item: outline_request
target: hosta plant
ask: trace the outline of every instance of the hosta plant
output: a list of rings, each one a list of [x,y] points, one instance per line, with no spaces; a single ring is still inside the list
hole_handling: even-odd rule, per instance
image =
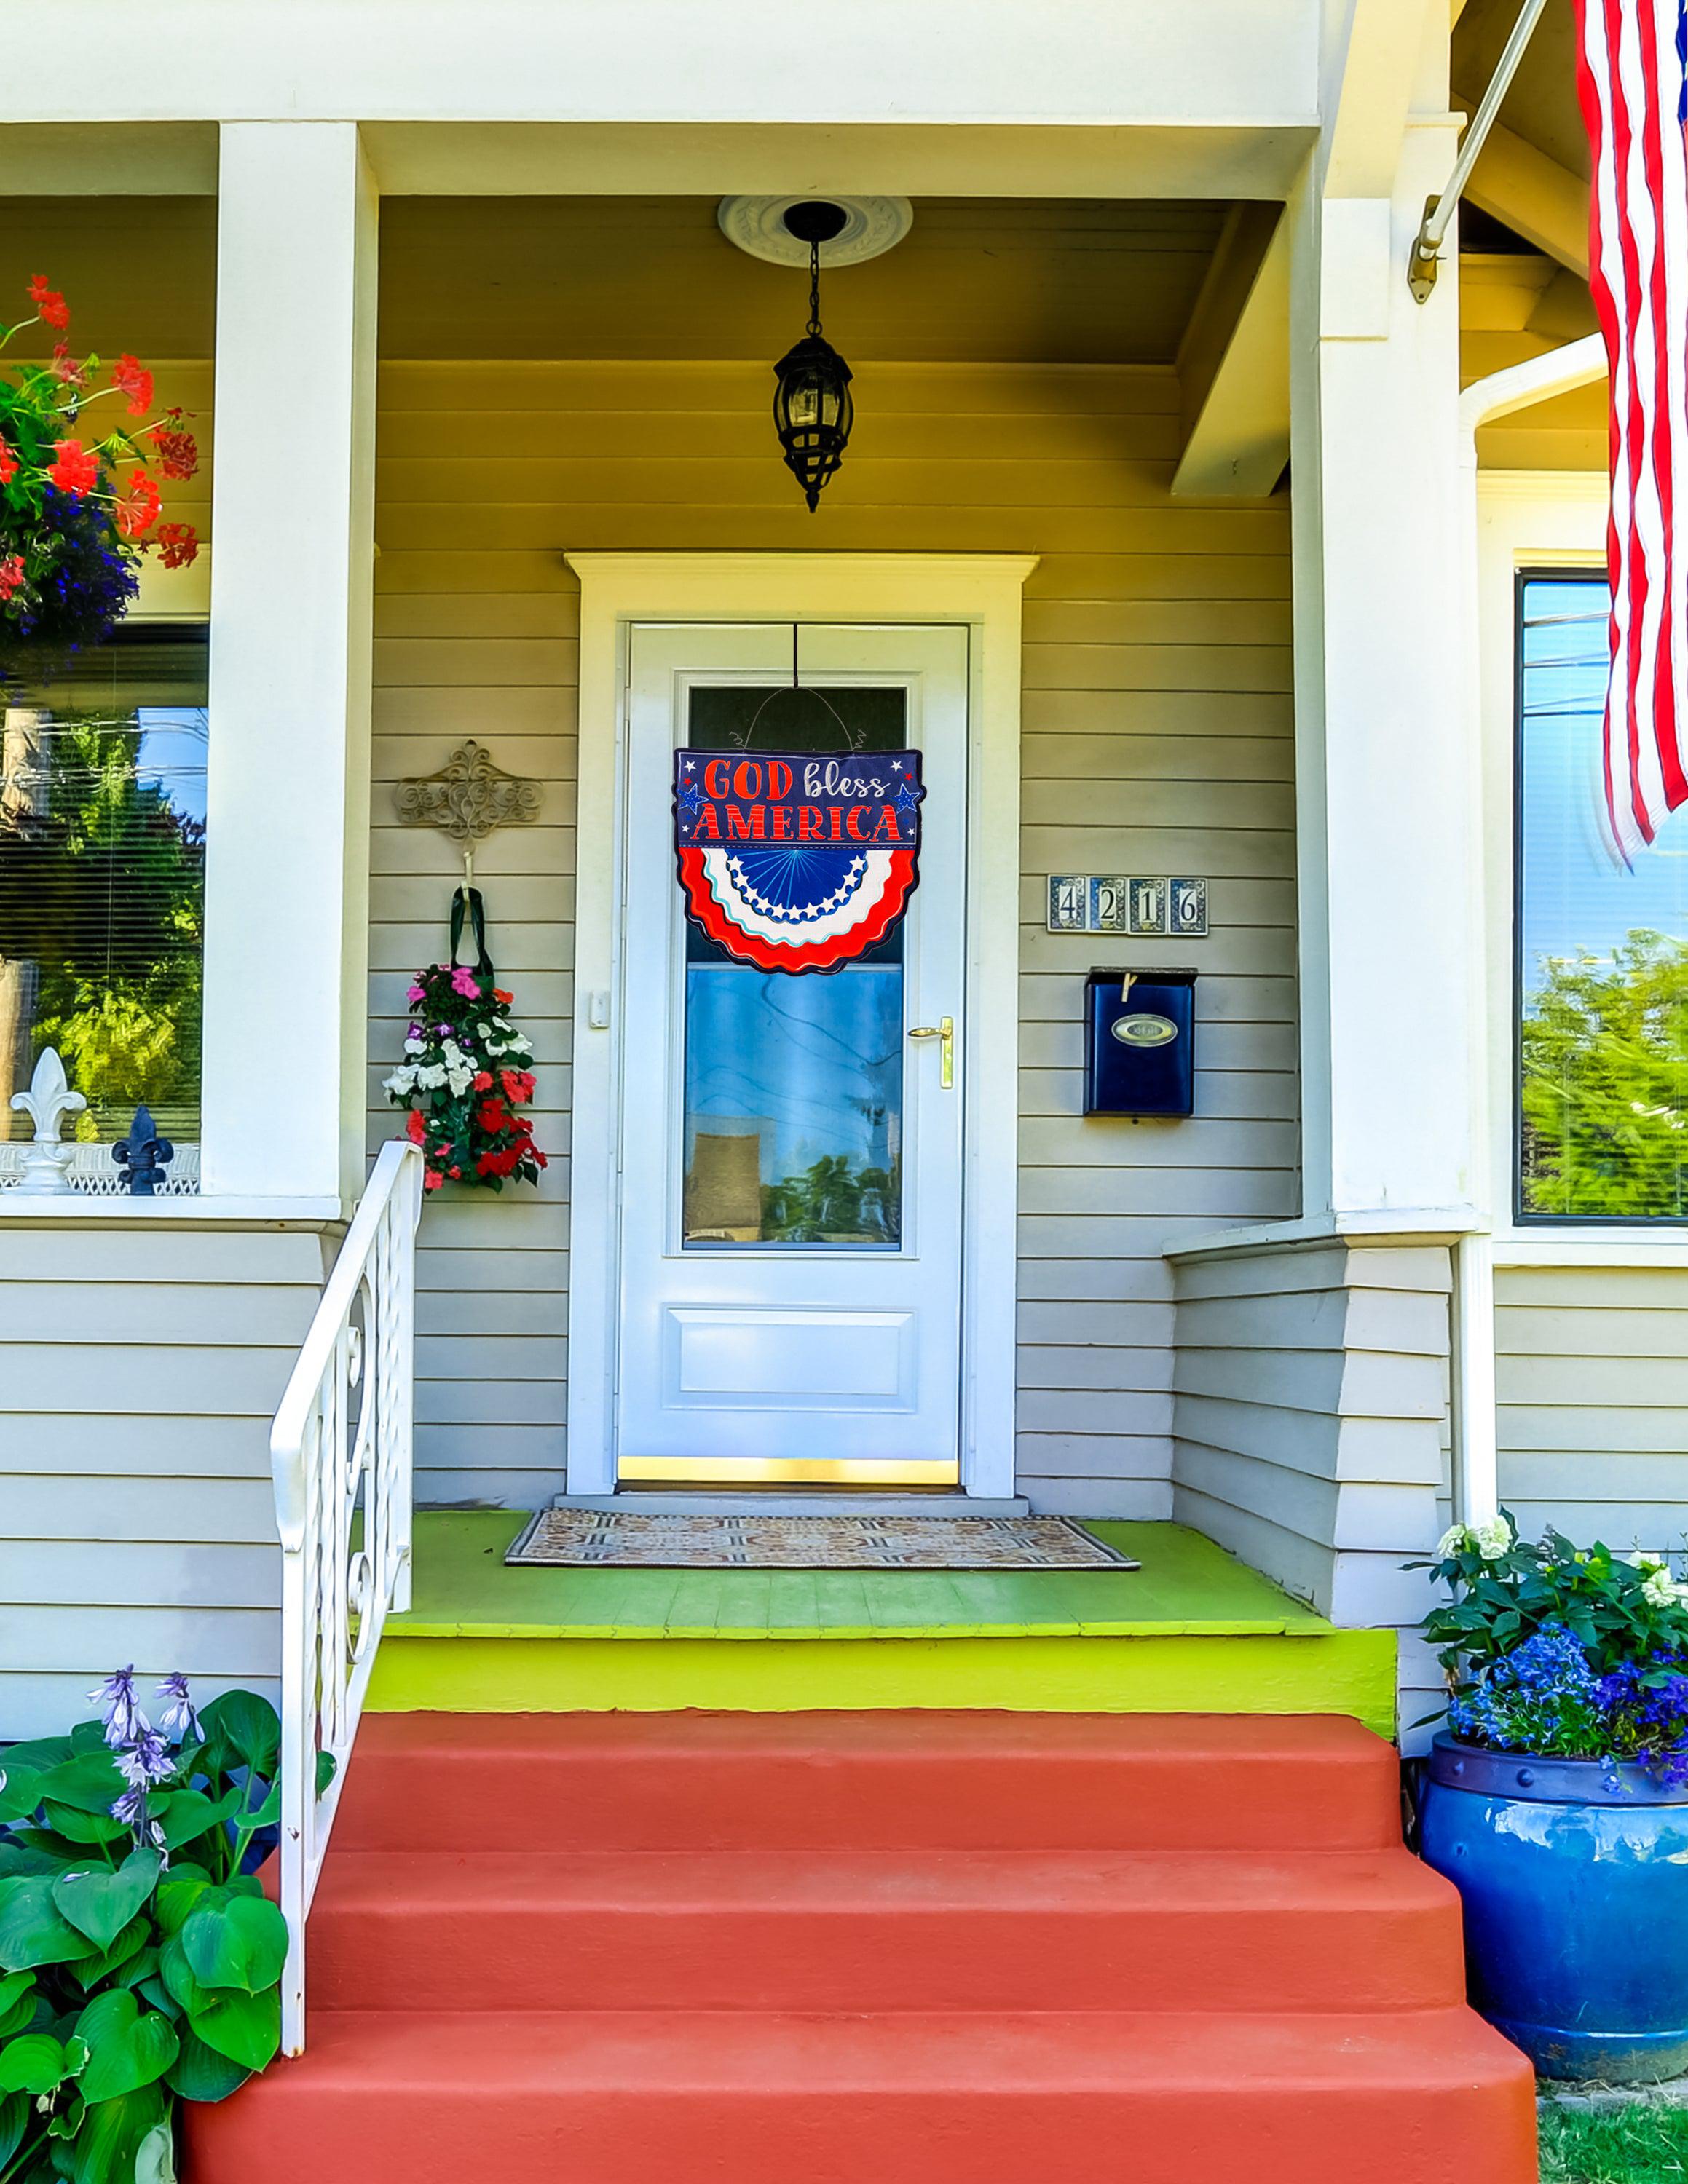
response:
[[[278,1720],[268,1702],[248,1692],[230,1693],[197,1710],[184,1678],[167,1677],[158,1690],[167,1708],[155,1726],[141,1708],[131,1671],[119,1671],[98,1691],[102,1714],[64,1736],[0,1750],[0,2184],[170,2184],[175,2102],[221,2100],[274,2057],[279,2044],[279,1984],[288,1942],[285,1921],[248,1869],[277,1820]]]

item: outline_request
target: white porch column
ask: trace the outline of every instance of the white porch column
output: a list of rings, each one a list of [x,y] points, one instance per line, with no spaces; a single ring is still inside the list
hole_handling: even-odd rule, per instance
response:
[[[1480,838],[1475,753],[1462,733],[1457,412],[1457,267],[1450,248],[1434,295],[1422,307],[1410,298],[1404,270],[1427,196],[1445,183],[1457,141],[1449,118],[1406,119],[1385,176],[1361,181],[1367,194],[1333,195],[1311,173],[1293,220],[1292,421],[1305,1212],[1440,1214],[1425,1227],[1455,1227],[1473,1198],[1480,1128],[1473,1085],[1482,1038],[1480,964],[1473,949]]]
[[[217,1195],[320,1200],[357,1194],[365,1173],[364,1140],[375,348],[376,192],[354,123],[225,124],[221,136],[213,517],[204,1080],[204,1191]]]

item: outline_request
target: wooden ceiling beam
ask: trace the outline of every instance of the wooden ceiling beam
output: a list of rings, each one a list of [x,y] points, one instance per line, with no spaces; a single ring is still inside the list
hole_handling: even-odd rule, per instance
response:
[[[1476,205],[1586,281],[1589,270],[1588,184],[1503,125],[1495,125],[1473,171],[1465,195]]]
[[[1290,435],[1288,332],[1289,254],[1288,220],[1277,204],[1246,203],[1232,209],[1177,358],[1185,440],[1171,490],[1177,496],[1259,499],[1272,492],[1288,458]]]

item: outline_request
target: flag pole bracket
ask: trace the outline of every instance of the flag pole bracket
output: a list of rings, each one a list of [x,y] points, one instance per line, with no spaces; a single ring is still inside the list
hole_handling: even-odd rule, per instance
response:
[[[1462,137],[1454,169],[1443,192],[1427,199],[1424,214],[1412,243],[1407,270],[1407,284],[1414,300],[1421,305],[1427,302],[1436,285],[1443,242],[1473,171],[1545,6],[1545,0],[1524,0],[1494,74]]]

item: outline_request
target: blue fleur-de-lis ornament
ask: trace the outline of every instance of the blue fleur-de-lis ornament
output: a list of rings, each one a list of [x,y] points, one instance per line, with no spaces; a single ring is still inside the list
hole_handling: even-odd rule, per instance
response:
[[[156,1195],[158,1186],[165,1180],[165,1167],[174,1159],[175,1149],[171,1142],[158,1135],[154,1122],[143,1101],[137,1109],[127,1139],[113,1145],[113,1159],[126,1173],[124,1182],[127,1193],[136,1195]]]

